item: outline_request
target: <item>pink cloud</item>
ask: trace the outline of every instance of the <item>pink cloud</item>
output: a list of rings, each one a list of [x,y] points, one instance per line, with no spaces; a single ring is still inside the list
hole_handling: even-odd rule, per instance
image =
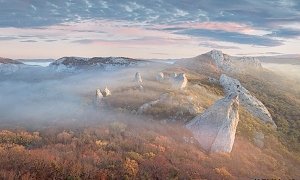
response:
[[[241,24],[232,22],[191,22],[187,23],[172,25],[162,25],[154,26],[159,29],[172,28],[190,28],[197,29],[216,30],[220,30],[230,32],[235,32],[245,34],[252,34],[263,33],[263,31],[258,29],[256,29],[250,26],[245,24]]]

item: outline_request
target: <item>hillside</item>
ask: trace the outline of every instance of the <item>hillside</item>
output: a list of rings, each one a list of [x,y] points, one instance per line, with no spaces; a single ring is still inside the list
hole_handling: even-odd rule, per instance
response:
[[[264,68],[258,59],[250,57],[236,58],[218,51],[212,51],[193,58],[179,60],[174,64],[159,64],[147,63],[142,66],[131,66],[111,71],[103,70],[100,65],[96,71],[83,71],[77,74],[64,74],[54,71],[45,72],[33,82],[25,79],[31,77],[32,71],[23,73],[22,79],[7,78],[5,82],[0,82],[0,107],[2,116],[0,130],[0,179],[166,179],[251,179],[255,178],[278,179],[295,179],[300,176],[299,121],[300,96],[297,85],[291,86],[293,82]],[[64,64],[68,68],[76,66],[91,67],[97,64],[115,64],[109,59],[85,59],[63,58],[53,63],[52,66]],[[214,130],[213,134],[220,138],[212,151],[210,147],[204,147],[202,141],[208,139],[197,130],[202,128],[201,123]],[[227,75],[234,83],[227,89],[220,81],[220,77]],[[267,113],[268,121],[272,120],[275,124],[266,123],[263,116],[254,112],[261,111]],[[225,136],[219,132],[230,134],[229,146],[222,143]],[[186,128],[195,118],[192,130]],[[218,152],[223,147],[226,152]],[[255,111],[248,108],[258,107]],[[225,130],[221,127],[232,127]],[[201,134],[200,138],[194,134]],[[231,96],[231,91],[236,94]]]

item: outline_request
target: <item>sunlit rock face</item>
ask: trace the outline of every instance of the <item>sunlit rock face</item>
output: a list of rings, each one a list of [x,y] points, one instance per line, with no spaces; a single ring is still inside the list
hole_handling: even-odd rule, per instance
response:
[[[220,70],[224,72],[244,73],[251,70],[263,70],[260,60],[254,57],[236,57],[223,54],[223,52],[218,50],[213,50],[205,54],[209,54],[214,62],[218,68]]]
[[[138,82],[136,83],[141,84],[143,81],[140,73],[138,71],[135,75],[135,82]]]
[[[252,96],[250,92],[245,88],[244,88],[238,80],[230,77],[224,74],[223,73],[220,77],[220,84],[224,87],[224,91],[227,95],[233,93],[238,93],[239,95],[240,102],[243,107],[253,115],[260,119],[261,121],[265,123],[269,123],[276,128],[276,125],[273,120],[270,113],[269,112],[262,102],[257,99],[256,97]]]
[[[216,65],[220,70],[228,71],[232,71],[233,69],[233,65],[228,55],[223,54],[223,52],[218,50],[213,50],[207,53],[208,54],[209,54]]]
[[[106,87],[105,89],[101,91],[101,92],[103,96],[104,97],[111,96],[111,91]]]
[[[239,106],[238,95],[235,93],[233,93],[224,98],[219,100],[213,105],[206,110],[201,115],[197,116],[190,122],[186,126],[193,134],[195,138],[199,143],[203,149],[209,152],[212,152],[230,153],[232,149],[234,143],[236,130],[239,120],[239,116],[238,112]]]
[[[181,73],[176,76],[172,78],[171,76],[171,78],[172,88],[175,89],[180,90],[184,89],[187,85],[187,81],[188,82],[185,74],[183,73]]]

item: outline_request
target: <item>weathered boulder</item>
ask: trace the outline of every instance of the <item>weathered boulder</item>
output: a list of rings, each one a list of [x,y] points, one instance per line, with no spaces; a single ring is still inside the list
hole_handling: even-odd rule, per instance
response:
[[[185,74],[183,73],[181,73],[176,76],[177,77],[172,78],[171,84],[172,82],[172,87],[173,89],[177,89],[181,90],[185,88],[187,84],[187,82],[188,82]]]
[[[135,75],[135,81],[140,84],[141,83],[143,82],[142,79],[141,75],[138,71]]]
[[[209,152],[217,152],[230,153],[232,149],[234,143],[236,130],[239,120],[239,116],[238,111],[239,106],[238,95],[235,93],[233,93],[224,98],[219,100],[200,115],[195,117],[192,121],[187,124],[186,126],[193,134],[196,140],[198,141],[202,148]]]
[[[104,98],[105,97],[112,95],[111,94],[110,90],[106,87],[105,89],[101,91],[101,92]]]
[[[253,115],[261,120],[262,122],[270,124],[276,128],[276,125],[273,120],[270,113],[269,112],[262,102],[260,101],[255,97],[245,88],[244,88],[238,80],[230,77],[224,74],[222,74],[220,78],[220,83],[223,87],[225,92],[227,95],[233,93],[238,93],[239,95],[240,102],[243,107]]]

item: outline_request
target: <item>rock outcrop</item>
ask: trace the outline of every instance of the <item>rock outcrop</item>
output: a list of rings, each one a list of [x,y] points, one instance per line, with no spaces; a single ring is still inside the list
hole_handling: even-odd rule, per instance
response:
[[[257,99],[256,97],[252,96],[250,92],[245,88],[244,88],[238,80],[230,77],[224,74],[223,73],[220,77],[220,84],[223,86],[224,90],[227,95],[233,93],[238,93],[239,95],[240,102],[243,107],[253,115],[258,118],[263,122],[265,123],[269,123],[276,128],[276,125],[273,120],[270,113],[269,112],[262,102]]]
[[[97,89],[96,92],[96,98],[95,96],[96,100],[95,98],[96,104],[98,104],[102,101],[103,95],[100,89]]]
[[[217,66],[220,69],[226,71],[230,71],[233,69],[232,65],[233,66],[228,55],[223,54],[223,52],[218,50],[213,50],[207,53],[208,54],[209,54],[214,61],[214,62]]]
[[[174,89],[181,90],[185,88],[187,84],[187,82],[188,82],[185,74],[183,73],[181,73],[176,76],[175,77],[171,77],[172,88]]]
[[[141,84],[143,81],[140,73],[138,72],[136,72],[135,77],[135,81],[139,84]]]
[[[101,91],[101,92],[104,98],[105,97],[112,95],[111,94],[110,90],[106,87],[105,89]]]
[[[198,141],[202,148],[209,152],[215,152],[230,153],[232,149],[234,143],[236,130],[239,120],[239,116],[238,112],[239,106],[238,96],[235,92],[222,99],[218,100],[215,104],[210,107],[202,114],[196,117],[190,122],[186,126],[193,134],[196,140]]]

